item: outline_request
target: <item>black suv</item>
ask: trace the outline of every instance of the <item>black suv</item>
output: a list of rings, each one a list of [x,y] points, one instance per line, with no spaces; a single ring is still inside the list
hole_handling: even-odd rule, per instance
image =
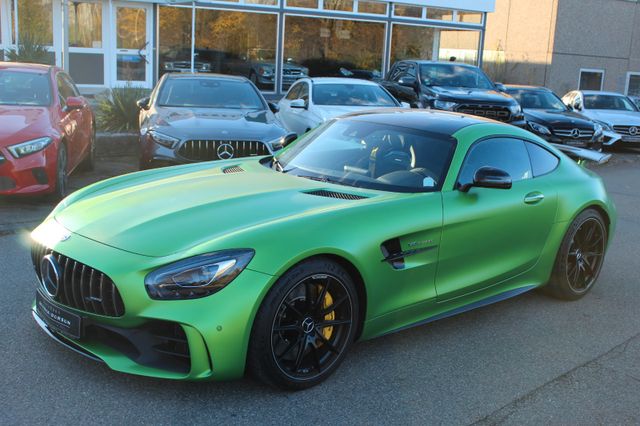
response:
[[[415,108],[425,108],[446,110],[484,117],[524,127],[525,123],[522,110],[518,102],[506,93],[504,86],[492,82],[483,71],[477,67],[461,63],[451,62],[440,62],[421,60],[404,60],[395,63],[381,84],[399,100],[408,103]]]

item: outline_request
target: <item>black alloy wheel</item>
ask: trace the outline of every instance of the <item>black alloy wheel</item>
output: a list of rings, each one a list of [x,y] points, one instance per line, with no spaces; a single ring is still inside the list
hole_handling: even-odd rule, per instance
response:
[[[52,195],[54,199],[59,200],[63,199],[67,195],[68,187],[68,160],[67,151],[66,147],[64,143],[60,143],[58,150],[57,159],[55,189]]]
[[[351,277],[339,264],[324,258],[313,258],[295,266],[276,282],[262,304],[253,327],[248,359],[248,367],[258,378],[266,383],[287,389],[304,389],[315,385],[326,379],[338,366],[345,356],[354,339],[358,321],[358,306],[357,293]]]
[[[567,300],[577,300],[589,292],[594,285],[601,271],[607,245],[608,235],[607,228],[601,214],[596,210],[589,208],[579,214],[569,227],[561,244],[555,263],[550,282],[542,290],[554,297]]]

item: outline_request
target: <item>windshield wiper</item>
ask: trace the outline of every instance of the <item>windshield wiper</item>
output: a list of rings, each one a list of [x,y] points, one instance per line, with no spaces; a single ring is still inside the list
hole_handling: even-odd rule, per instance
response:
[[[307,179],[320,182],[329,183],[345,186],[352,186],[337,180],[325,177],[319,177],[307,175],[296,175],[296,176]]]

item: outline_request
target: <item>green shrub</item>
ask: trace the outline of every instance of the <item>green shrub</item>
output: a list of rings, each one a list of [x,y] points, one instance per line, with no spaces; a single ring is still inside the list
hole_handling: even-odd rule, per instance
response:
[[[138,120],[139,110],[136,104],[136,101],[149,95],[150,90],[142,88],[134,87],[127,85],[123,87],[116,87],[105,92],[105,93],[96,97],[98,102],[96,116],[98,129],[102,131],[121,132],[134,131],[138,130]]]
[[[8,49],[4,52],[7,61],[13,62],[34,63],[53,65],[55,61],[55,56],[53,52],[49,52],[45,46],[39,42],[39,40],[30,34],[26,34],[20,38],[17,48],[12,48]]]

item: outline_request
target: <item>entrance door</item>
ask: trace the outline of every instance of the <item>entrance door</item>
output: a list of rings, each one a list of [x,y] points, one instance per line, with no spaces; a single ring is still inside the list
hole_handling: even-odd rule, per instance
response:
[[[113,60],[113,71],[117,85],[123,85],[128,83],[135,86],[152,88],[152,10],[150,4],[124,3],[113,3],[113,22],[115,26],[112,43],[116,48]]]

